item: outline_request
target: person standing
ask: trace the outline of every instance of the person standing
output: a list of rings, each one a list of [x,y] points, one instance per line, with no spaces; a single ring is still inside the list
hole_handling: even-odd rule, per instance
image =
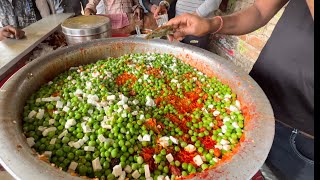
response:
[[[145,8],[150,12],[154,14],[155,14],[155,12],[160,4],[161,0],[142,0],[142,3]],[[176,16],[175,15],[176,1],[172,1],[174,2],[171,2],[170,7],[168,11],[168,19],[171,19]]]
[[[31,0],[1,0],[0,3],[0,26],[3,27],[10,25],[16,28],[23,28],[35,22],[41,18],[40,14],[35,5],[35,2]]]
[[[144,12],[142,6],[140,5],[138,0],[103,0],[106,10],[106,14],[120,14],[124,13],[129,14],[135,14],[140,20],[143,19],[143,14]],[[98,13],[96,8],[98,4],[99,4],[101,0],[89,0],[88,4],[86,6],[85,11],[85,15],[89,15]]]
[[[184,13],[191,13],[197,15],[201,17],[212,17],[215,10],[219,9],[220,4],[222,0],[221,0],[165,0],[160,2],[159,6],[157,8],[154,12],[154,16],[156,19],[158,15],[161,14],[167,13],[170,6],[174,1],[176,1],[175,17],[176,16],[178,16]],[[210,35],[206,35],[198,37],[196,36],[188,35],[181,41],[184,43],[193,45],[204,49],[208,49],[208,47]]]
[[[225,16],[206,19],[190,14],[184,14],[169,21],[167,25],[171,25],[177,30],[169,39],[182,39],[188,35],[202,36],[209,33],[215,33],[231,35],[243,35],[254,31],[265,25],[287,2],[288,4],[282,16],[278,22],[271,36],[262,51],[257,61],[254,65],[250,75],[260,86],[264,91],[270,101],[273,108],[276,121],[274,141],[268,156],[266,163],[279,179],[299,179],[308,180],[314,179],[314,68],[314,0],[271,0],[267,1],[263,0],[256,0],[254,4],[247,9]]]

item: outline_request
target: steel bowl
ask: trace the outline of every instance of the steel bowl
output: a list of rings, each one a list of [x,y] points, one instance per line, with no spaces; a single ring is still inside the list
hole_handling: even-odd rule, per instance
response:
[[[216,167],[197,175],[191,179],[250,179],[264,163],[273,142],[275,121],[271,106],[265,94],[255,81],[246,73],[230,62],[210,52],[192,46],[179,43],[172,43],[162,40],[147,40],[135,38],[111,38],[107,39],[98,40],[63,48],[33,61],[25,66],[6,82],[0,90],[0,159],[1,163],[10,174],[17,179],[30,180],[41,179],[51,180],[62,179],[80,179],[65,172],[52,167],[51,165],[40,160],[26,143],[26,139],[22,132],[22,120],[23,108],[27,99],[44,84],[71,67],[96,62],[97,60],[109,57],[116,57],[130,53],[146,53],[150,52],[159,53],[169,53],[173,55],[210,76],[216,76],[224,83],[228,84],[239,97],[245,117],[244,139],[233,156]]]

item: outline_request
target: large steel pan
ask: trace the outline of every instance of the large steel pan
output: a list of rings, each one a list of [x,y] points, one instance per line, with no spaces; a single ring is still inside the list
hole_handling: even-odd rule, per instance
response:
[[[20,70],[11,78],[5,84],[0,91],[0,161],[7,171],[17,179],[32,180],[80,179],[78,177],[74,177],[65,172],[61,171],[38,159],[38,158],[27,145],[26,140],[22,132],[22,114],[24,105],[27,99],[33,93],[43,84],[51,80],[59,74],[67,70],[71,67],[95,62],[100,59],[103,59],[111,56],[116,57],[130,53],[145,53],[149,52],[164,53],[170,53],[181,59],[185,62],[199,69],[208,75],[217,76],[223,83],[227,83],[238,95],[245,114],[245,138],[238,150],[233,157],[215,168],[194,177],[194,179],[250,179],[264,163],[272,144],[274,135],[274,118],[272,108],[265,94],[253,79],[230,62],[214,54],[204,50],[180,43],[172,43],[162,40],[156,40],[148,41],[137,38],[110,38],[112,39],[97,40],[64,48],[37,59],[33,61]]]

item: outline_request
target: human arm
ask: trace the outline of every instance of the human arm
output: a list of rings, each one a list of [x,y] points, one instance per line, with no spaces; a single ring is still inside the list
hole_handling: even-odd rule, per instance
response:
[[[15,28],[11,26],[5,26],[7,27],[0,28],[0,41],[6,38],[12,38],[21,39],[25,34],[25,32],[19,29]]]
[[[139,20],[142,20],[144,15],[144,11],[142,7],[139,2],[139,0],[133,0],[133,4],[132,11],[133,11],[135,16],[137,16]]]
[[[152,12],[151,9],[153,5],[150,0],[142,0],[142,3],[145,8],[150,12]]]
[[[226,16],[222,16],[222,23],[219,17],[210,18],[206,19],[189,14],[182,15],[172,19],[166,25],[172,25],[177,30],[174,34],[174,38],[178,39],[188,35],[202,36],[206,34],[215,32],[221,27],[222,27],[219,31],[220,34],[236,35],[240,35],[249,33],[265,25],[289,0],[267,0],[269,1],[261,0],[256,0],[255,3],[248,8],[232,14]],[[203,28],[197,28],[201,26]]]
[[[199,16],[203,17],[207,17],[212,14],[215,10],[219,9],[220,4],[222,0],[206,0],[197,8],[196,12]]]
[[[89,16],[87,15],[96,14],[97,12],[96,8],[98,4],[99,4],[101,0],[89,0],[86,6],[84,11],[84,15]]]
[[[306,0],[306,2],[308,6],[313,19],[314,19],[314,0]]]
[[[175,2],[177,0],[164,0],[160,2],[157,8],[153,13],[154,14],[154,18],[157,19],[159,15],[166,14],[167,14],[171,4]]]

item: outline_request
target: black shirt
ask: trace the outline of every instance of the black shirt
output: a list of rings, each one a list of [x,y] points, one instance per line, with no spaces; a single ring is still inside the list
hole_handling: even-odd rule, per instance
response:
[[[310,12],[305,0],[291,0],[285,10],[266,45],[260,55],[250,74],[265,92],[273,108],[276,120],[280,121],[295,128],[311,135],[314,135],[314,23]]]

